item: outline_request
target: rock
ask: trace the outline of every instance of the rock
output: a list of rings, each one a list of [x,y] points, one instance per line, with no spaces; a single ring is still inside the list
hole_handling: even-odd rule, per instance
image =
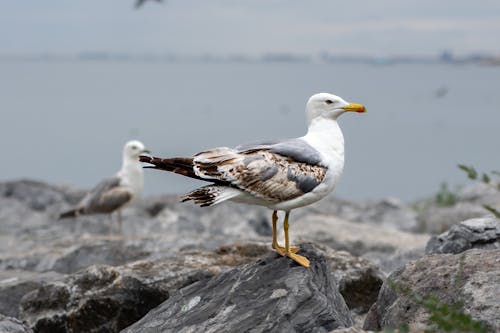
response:
[[[462,304],[464,312],[469,314],[473,319],[486,323],[492,331],[500,331],[500,266],[500,249],[490,250],[479,250],[473,249],[457,255],[442,254],[427,256],[408,264],[404,268],[391,274],[388,279],[383,285],[376,303],[371,308],[364,325],[364,329],[373,330],[379,330],[383,328],[398,328],[405,324],[409,324],[410,331],[422,331],[430,326],[429,313],[416,301],[415,294],[426,300],[431,296],[451,306]],[[408,290],[409,294],[395,291],[391,283],[401,290]]]
[[[434,206],[427,208],[425,212],[422,212],[419,216],[421,221],[419,229],[434,234],[442,233],[461,221],[467,220],[469,219],[483,217],[489,214],[482,206],[468,202],[460,202],[455,205],[450,207],[442,207]]]
[[[421,234],[416,234],[400,231],[390,228],[368,224],[354,223],[333,217],[321,215],[310,215],[298,219],[292,220],[290,228],[290,238],[296,242],[312,242],[322,244],[334,249],[346,251],[356,256],[361,256],[367,258],[378,266],[385,272],[389,272],[397,268],[402,266],[409,261],[421,257],[424,253],[425,246],[431,235]]]
[[[0,332],[3,333],[33,333],[33,331],[22,323],[21,321],[15,318],[10,317],[6,317],[1,314],[0,315]]]
[[[349,309],[355,314],[363,314],[369,311],[372,304],[376,302],[379,291],[383,283],[385,276],[379,268],[366,259],[360,257],[356,257],[345,251],[338,251],[323,248],[324,253],[331,270],[338,282],[339,291],[342,295]]]
[[[52,186],[42,182],[30,180],[18,180],[20,181],[15,181],[0,183],[0,197],[8,198],[12,198],[24,203],[31,209],[37,211],[44,211],[49,207],[53,205],[59,206],[63,203],[75,204],[84,196],[85,192],[80,190]]]
[[[454,225],[462,221],[474,218],[489,216],[490,214],[482,205],[487,205],[500,208],[500,191],[494,186],[481,183],[476,183],[461,189],[456,193],[457,203],[451,206],[440,206],[431,199],[423,200],[415,204],[418,212],[419,227],[416,231],[437,234],[444,232],[449,229]]]
[[[117,331],[129,325],[140,318],[151,309],[167,298],[169,294],[195,282],[208,279],[231,267],[254,261],[261,256],[270,253],[267,246],[259,244],[235,244],[218,249],[216,252],[206,252],[200,251],[184,252],[171,259],[157,262],[145,260],[119,267],[101,266],[92,266],[73,275],[40,286],[22,299],[22,317],[38,332],[51,332],[56,329],[79,332]]]
[[[148,310],[159,304],[168,297],[168,294],[146,284],[133,277],[122,274],[117,270],[108,266],[92,266],[86,270],[69,277],[61,282],[46,285],[24,296],[21,302],[21,317],[37,332],[95,332],[110,331],[115,332],[128,326],[146,314]]]
[[[25,271],[8,270],[6,271],[0,271],[0,314],[15,317],[19,317],[19,307],[21,299],[24,295],[40,287],[50,281],[55,281],[62,278],[63,276],[54,272],[42,273],[37,273]]]
[[[349,328],[342,328],[336,329],[332,331],[328,332],[331,333],[367,333],[369,332],[362,329],[355,327],[351,327]]]
[[[51,248],[38,249],[22,256],[0,259],[0,268],[7,269],[18,269],[42,272],[53,271],[61,273],[73,273],[94,264],[120,265],[147,257],[151,253],[146,250],[142,246],[128,243],[122,240],[112,240],[95,238],[91,240],[82,240],[80,244],[75,245],[64,243],[59,244]]]
[[[311,261],[311,268],[307,269],[296,264],[288,258],[273,254],[257,262],[241,266],[224,272],[207,281],[195,283],[174,294],[166,301],[151,311],[143,318],[128,328],[123,332],[191,332],[195,331],[212,332],[244,332],[249,330],[253,332],[276,331],[304,331],[327,332],[338,327],[350,327],[353,322],[348,309],[329,270],[326,259],[317,251],[308,246],[304,246],[302,251]]]
[[[377,225],[404,231],[416,231],[419,224],[418,217],[415,211],[406,204],[395,198],[388,198],[380,200],[363,200],[354,202],[340,199],[331,195],[314,204],[303,208],[294,212],[294,216],[317,215],[319,214],[332,216],[352,222],[359,223]]]
[[[450,230],[438,236],[432,237],[427,244],[426,249],[426,254],[447,253],[457,254],[473,248],[484,249],[495,249],[500,248],[500,220],[492,217],[478,218],[464,221],[459,224],[452,226]]]

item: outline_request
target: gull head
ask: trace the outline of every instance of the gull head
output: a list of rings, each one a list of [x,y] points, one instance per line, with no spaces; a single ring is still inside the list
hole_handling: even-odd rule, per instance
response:
[[[140,155],[146,153],[150,153],[145,147],[143,143],[139,141],[135,140],[131,140],[126,143],[123,149],[123,154],[124,158],[135,160],[138,160]]]
[[[307,103],[306,107],[306,111],[309,125],[313,119],[320,118],[324,118],[336,120],[338,116],[346,112],[354,112],[363,113],[367,111],[364,106],[360,104],[346,102],[345,100],[338,96],[328,93],[319,93],[310,97]]]

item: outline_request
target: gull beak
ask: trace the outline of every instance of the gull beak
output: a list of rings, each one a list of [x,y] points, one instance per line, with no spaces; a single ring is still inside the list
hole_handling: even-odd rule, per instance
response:
[[[366,112],[366,107],[361,104],[352,103],[342,108],[345,110],[345,111],[363,113]]]
[[[151,151],[147,149],[143,149],[141,152],[141,154],[151,154]]]

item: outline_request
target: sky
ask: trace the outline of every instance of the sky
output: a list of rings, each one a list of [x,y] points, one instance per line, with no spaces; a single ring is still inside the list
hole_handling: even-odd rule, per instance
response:
[[[259,55],[269,53],[289,52],[310,55],[322,53],[386,55],[403,54],[435,54],[444,50],[449,50],[457,54],[466,54],[479,52],[500,54],[500,0],[469,1],[465,0],[421,0],[417,1],[397,0],[362,1],[310,0],[167,0],[163,5],[152,1],[147,3],[139,10],[134,9],[134,0],[82,0],[78,1],[58,0],[24,0],[20,1],[0,0],[0,54],[38,54],[42,53],[75,54],[88,51],[139,54],[149,53],[158,54],[170,53],[191,55],[204,54],[226,55],[231,54]]]

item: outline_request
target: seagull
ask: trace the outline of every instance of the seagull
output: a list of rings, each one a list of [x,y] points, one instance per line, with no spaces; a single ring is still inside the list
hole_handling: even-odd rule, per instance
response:
[[[96,185],[81,201],[75,208],[60,214],[59,219],[75,217],[82,215],[101,214],[110,214],[117,210],[119,227],[121,231],[121,210],[139,196],[143,189],[143,171],[142,166],[139,161],[139,156],[149,152],[140,141],[133,140],[126,143],[123,149],[123,159],[121,169],[112,177],[106,178]]]
[[[302,137],[290,139],[242,145],[232,148],[220,147],[200,152],[191,157],[171,158],[162,158],[147,156],[140,156],[141,161],[153,165],[145,167],[172,172],[211,183],[182,196],[181,201],[191,201],[201,206],[212,206],[228,200],[235,202],[265,206],[273,210],[272,219],[272,248],[280,254],[288,257],[305,267],[309,267],[310,263],[307,258],[298,254],[299,247],[289,245],[289,217],[291,210],[311,204],[323,198],[333,190],[343,171],[344,163],[344,138],[337,121],[338,117],[347,112],[367,112],[362,104],[349,103],[340,97],[327,93],[320,93],[311,96],[306,105],[306,112],[308,127],[307,133]],[[278,219],[277,211],[285,211],[283,224],[285,246],[278,245],[276,233],[276,226]]]

